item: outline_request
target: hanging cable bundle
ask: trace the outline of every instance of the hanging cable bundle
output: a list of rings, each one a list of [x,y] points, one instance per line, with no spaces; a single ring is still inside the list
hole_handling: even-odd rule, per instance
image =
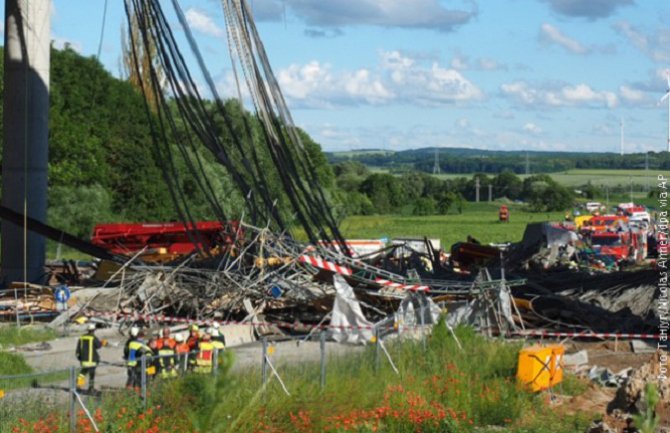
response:
[[[183,160],[199,190],[203,193],[217,218],[225,222],[226,216],[204,171],[198,148],[202,145],[223,165],[243,197],[253,222],[270,221],[276,230],[283,231],[291,228],[276,202],[282,198],[272,189],[279,187],[295,218],[313,244],[321,240],[338,243],[342,251],[347,251],[325,194],[319,183],[315,168],[301,140],[271,68],[248,6],[244,0],[223,0],[223,8],[227,26],[229,46],[241,107],[242,103],[237,66],[242,70],[255,112],[255,120],[242,115],[242,124],[236,124],[230,111],[219,96],[183,13],[176,0],[171,1],[206,84],[207,91],[213,96],[213,104],[204,99],[177,44],[173,32],[158,0],[125,0],[126,15],[131,29],[134,22],[139,29],[130,33],[133,61],[145,99],[151,125],[155,152],[180,218],[194,228],[194,223],[188,204],[188,198],[181,185],[175,158]],[[259,125],[263,140],[259,146],[255,142],[253,121]],[[150,61],[140,62],[140,49],[153,57]],[[219,134],[220,124],[215,121],[215,115],[223,119],[223,130]],[[179,125],[186,125],[187,133],[180,129]]]

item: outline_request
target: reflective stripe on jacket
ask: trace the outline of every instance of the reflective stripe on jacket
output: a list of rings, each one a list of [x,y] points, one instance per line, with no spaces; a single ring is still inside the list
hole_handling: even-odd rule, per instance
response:
[[[102,347],[102,343],[97,338],[97,337],[91,334],[87,334],[80,337],[77,344],[76,353],[77,358],[80,362],[82,367],[95,367],[100,360],[99,355],[97,350]]]
[[[212,358],[214,347],[212,343],[207,341],[202,341],[199,345],[199,351],[196,358],[196,365],[201,366],[212,366]]]
[[[130,340],[127,344],[127,352],[126,365],[132,367],[137,366],[139,360],[143,354],[148,355],[152,354],[151,349],[143,342],[139,340]]]

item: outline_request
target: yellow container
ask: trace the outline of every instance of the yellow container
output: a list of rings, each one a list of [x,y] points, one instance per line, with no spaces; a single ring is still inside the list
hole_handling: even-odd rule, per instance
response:
[[[518,381],[526,386],[533,391],[539,391],[547,389],[561,382],[563,377],[562,364],[564,349],[563,345],[550,345],[542,346],[537,345],[522,349],[519,353],[517,376]]]

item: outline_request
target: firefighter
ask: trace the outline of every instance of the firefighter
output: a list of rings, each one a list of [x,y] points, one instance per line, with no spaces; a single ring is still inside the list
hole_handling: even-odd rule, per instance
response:
[[[195,352],[199,350],[200,339],[199,328],[195,323],[190,326],[190,331],[186,343],[189,348],[189,352]],[[193,370],[196,365],[196,355],[192,356],[189,356],[188,366],[189,370]]]
[[[184,335],[180,333],[175,335],[176,347],[175,345],[176,360],[178,368],[180,373],[185,373],[187,365],[187,360],[190,356],[189,353],[190,349],[188,345],[185,341]]]
[[[162,338],[159,338],[156,343],[158,354],[158,362],[160,369],[160,375],[162,378],[175,377],[177,376],[177,372],[175,368],[175,350],[177,343],[170,335],[170,329],[166,326],[162,332]]]
[[[141,357],[153,354],[151,350],[144,341],[144,335],[138,327],[132,327],[129,335],[131,335],[124,348],[124,353],[123,357],[126,362],[128,376],[126,386],[128,388],[138,388],[141,384]]]
[[[499,209],[499,221],[502,222],[509,222],[509,210],[507,206],[506,205],[502,205]]]
[[[95,378],[95,373],[97,366],[100,361],[100,357],[98,351],[100,349],[106,344],[106,341],[98,339],[95,335],[96,325],[91,323],[87,328],[87,333],[81,336],[77,342],[76,351],[76,356],[82,366],[78,378],[78,384],[84,382],[87,374],[89,378],[88,390],[93,392],[94,388]]]
[[[213,327],[215,328],[210,328],[211,338],[211,343],[214,349],[215,354],[217,359],[217,364],[220,365],[223,358],[223,354],[225,350],[225,345],[223,342],[225,340],[217,327]]]
[[[217,331],[212,333],[212,342],[216,341],[220,342],[225,348],[225,338],[223,334],[220,329],[220,325],[218,322],[214,322],[212,327],[212,331]]]
[[[212,362],[214,349],[214,345],[212,344],[211,337],[210,333],[203,333],[202,339],[199,343],[198,348],[198,352],[195,358],[195,371],[198,373],[212,373]]]
[[[158,354],[158,343],[161,334],[159,330],[157,330],[152,332],[151,337],[146,345],[151,349],[152,354]],[[150,361],[151,362],[147,362],[147,367],[154,367],[147,370],[149,372],[153,379],[156,375],[161,373],[161,368],[160,359],[157,357],[152,357]]]

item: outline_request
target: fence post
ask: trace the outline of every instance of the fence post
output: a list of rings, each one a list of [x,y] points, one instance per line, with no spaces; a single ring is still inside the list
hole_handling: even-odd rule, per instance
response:
[[[142,353],[141,362],[141,396],[143,407],[146,408],[147,404],[147,375],[146,368],[147,370],[146,355]]]
[[[427,350],[425,332],[425,306],[422,297],[419,297],[419,301],[421,305],[420,312],[421,334],[423,349],[425,353]]]
[[[267,337],[263,337],[262,342],[262,381],[263,385],[265,385],[267,381],[267,345],[268,347],[267,341]]]
[[[321,369],[320,382],[321,388],[324,389],[326,381],[326,359],[325,355],[326,345],[326,332],[322,330],[320,334],[320,365]]]
[[[70,419],[69,428],[70,433],[76,433],[77,420],[76,415],[76,393],[77,379],[75,367],[70,367],[69,376],[70,397],[69,412]]]
[[[216,347],[213,352],[212,367],[212,373],[214,377],[217,377],[218,373],[218,355],[219,351]]]
[[[376,373],[379,369],[380,363],[380,348],[379,339],[380,337],[379,332],[379,328],[375,326],[374,330],[375,334],[375,368]]]

